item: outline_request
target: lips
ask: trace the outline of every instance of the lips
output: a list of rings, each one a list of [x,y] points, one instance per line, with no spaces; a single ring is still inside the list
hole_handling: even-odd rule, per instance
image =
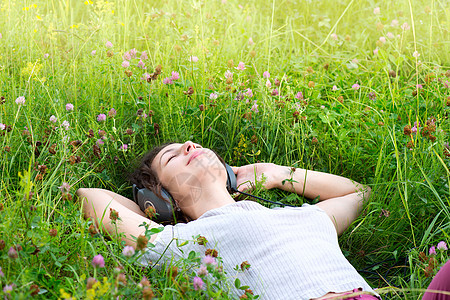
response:
[[[187,164],[188,166],[192,160],[202,154],[203,154],[203,151],[199,150],[195,152],[190,156],[190,157]]]

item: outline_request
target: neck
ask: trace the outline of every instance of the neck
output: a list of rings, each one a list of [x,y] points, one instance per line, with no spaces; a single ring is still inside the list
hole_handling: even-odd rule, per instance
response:
[[[226,188],[221,189],[211,188],[202,188],[201,193],[196,199],[192,199],[187,203],[194,203],[186,207],[182,208],[183,212],[193,219],[197,219],[206,212],[213,209],[219,208],[228,204],[235,203],[235,200],[231,197]]]

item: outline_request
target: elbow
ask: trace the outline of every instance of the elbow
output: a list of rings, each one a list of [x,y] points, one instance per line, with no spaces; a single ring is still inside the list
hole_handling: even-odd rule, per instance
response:
[[[84,206],[84,203],[89,201],[96,189],[88,188],[78,188],[75,193],[77,197],[81,200]]]
[[[84,188],[81,188],[77,189],[76,193],[75,193],[79,200],[81,200],[82,209],[84,214],[86,218],[89,216],[89,209],[90,207],[88,197],[88,190],[90,189]]]
[[[88,189],[86,188],[79,188],[78,190],[77,188],[76,194],[79,198],[83,197]]]
[[[372,190],[369,186],[365,186],[365,193],[367,196],[367,198],[370,197]]]

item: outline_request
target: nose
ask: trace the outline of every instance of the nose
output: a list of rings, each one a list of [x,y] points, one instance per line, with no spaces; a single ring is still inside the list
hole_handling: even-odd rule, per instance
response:
[[[183,145],[183,153],[186,154],[190,153],[193,150],[197,148],[193,142],[191,141],[186,141]]]

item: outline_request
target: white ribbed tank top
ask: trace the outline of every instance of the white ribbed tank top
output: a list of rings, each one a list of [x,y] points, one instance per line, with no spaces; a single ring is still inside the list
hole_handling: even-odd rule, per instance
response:
[[[208,248],[217,249],[223,261],[224,269],[233,281],[236,277],[240,279],[242,285],[247,285],[263,299],[308,299],[322,296],[329,292],[342,292],[361,287],[365,291],[369,291],[376,294],[344,256],[339,246],[336,230],[327,214],[317,206],[305,204],[304,206],[296,208],[291,207],[270,209],[252,201],[241,201],[206,212],[199,218],[186,224],[167,225],[154,242],[155,247],[148,249],[140,263],[147,265],[158,260],[169,245],[163,259],[169,261],[174,258],[187,256],[191,250],[202,253]],[[203,246],[190,242],[179,250],[173,240],[178,238],[178,244],[191,240],[198,235],[205,236],[209,243]],[[243,272],[238,272],[233,269],[244,261],[246,261],[252,266]],[[242,291],[236,291],[236,296],[243,295]]]

